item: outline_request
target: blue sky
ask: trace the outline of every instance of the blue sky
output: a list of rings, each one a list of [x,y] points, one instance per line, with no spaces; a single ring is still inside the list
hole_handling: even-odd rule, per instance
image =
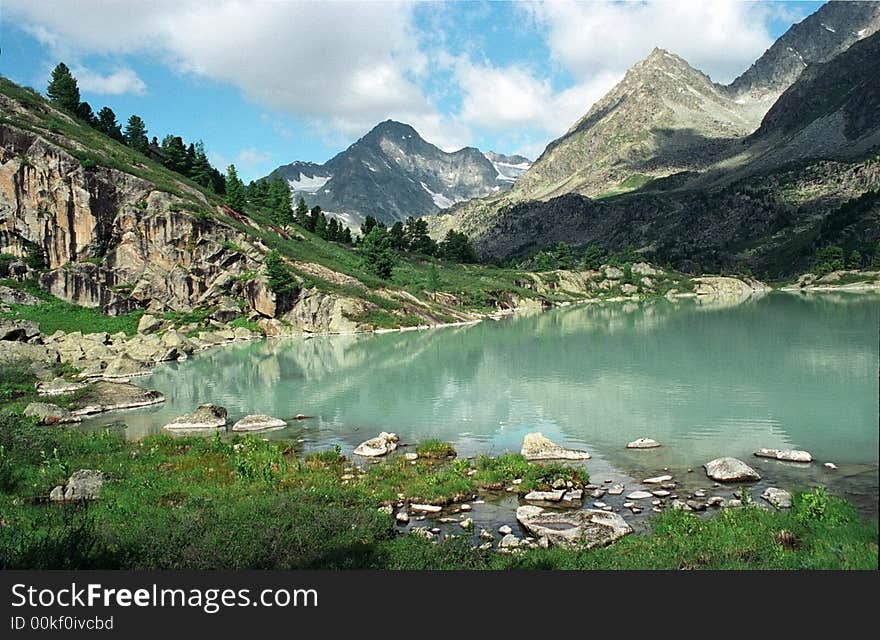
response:
[[[428,140],[447,150],[468,146],[535,157],[623,76],[624,71],[658,45],[678,54],[719,82],[727,82],[746,69],[786,29],[816,10],[823,2],[662,1],[446,2],[326,2],[153,0],[145,3],[120,0],[3,0],[0,10],[0,74],[44,92],[51,68],[63,59],[77,76],[83,98],[96,110],[108,104],[122,121],[135,112],[146,121],[151,137],[174,133],[189,141],[203,140],[211,160],[223,170],[232,161],[246,180],[261,177],[278,165],[297,160],[324,162],[380,122],[391,117],[412,124]]]

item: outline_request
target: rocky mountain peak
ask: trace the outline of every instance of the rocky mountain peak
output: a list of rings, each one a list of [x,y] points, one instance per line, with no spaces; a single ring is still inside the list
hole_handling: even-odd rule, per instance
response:
[[[756,101],[772,102],[797,79],[807,66],[827,61],[847,49],[854,43],[880,30],[880,2],[849,2],[833,1],[827,3],[814,13],[792,27],[784,34],[747,70],[730,84],[728,90],[731,95],[740,102]]]

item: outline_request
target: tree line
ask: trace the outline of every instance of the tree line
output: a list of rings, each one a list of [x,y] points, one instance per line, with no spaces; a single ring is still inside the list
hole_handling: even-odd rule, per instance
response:
[[[166,167],[221,195],[225,193],[226,182],[222,174],[209,163],[202,141],[185,143],[182,137],[172,134],[166,135],[161,142],[154,136],[150,142],[145,121],[138,115],[131,115],[123,127],[117,120],[115,112],[108,106],[102,107],[96,114],[89,103],[81,100],[77,81],[65,63],[61,62],[53,69],[47,89],[47,95],[51,103],[69,113],[93,128],[139,152],[158,161]]]

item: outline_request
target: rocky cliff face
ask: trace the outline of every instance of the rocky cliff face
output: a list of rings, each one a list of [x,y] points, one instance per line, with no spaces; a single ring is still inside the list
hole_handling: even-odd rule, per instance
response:
[[[262,262],[268,250],[259,240],[222,222],[219,217],[233,212],[219,210],[207,216],[213,209],[201,193],[189,189],[184,197],[161,191],[152,183],[125,172],[101,166],[87,168],[67,150],[27,130],[0,123],[0,252],[24,257],[33,247],[44,254],[46,270],[39,276],[42,287],[58,297],[83,306],[100,308],[106,314],[115,315],[141,308],[156,314],[170,311],[187,312],[197,308],[212,310],[214,319],[226,322],[237,317],[276,318],[289,329],[313,331],[354,331],[359,325],[345,316],[362,310],[360,302],[312,290],[302,290],[283,306],[278,305],[262,274]],[[8,98],[0,95],[4,108],[17,108]]]

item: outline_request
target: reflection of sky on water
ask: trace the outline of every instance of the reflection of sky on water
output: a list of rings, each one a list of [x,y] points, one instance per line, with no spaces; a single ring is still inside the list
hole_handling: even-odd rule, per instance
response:
[[[143,384],[163,391],[167,405],[100,419],[126,421],[132,437],[155,431],[165,422],[205,401],[224,405],[233,421],[248,413],[268,413],[286,419],[303,412],[316,418],[271,435],[278,438],[303,431],[311,442],[340,442],[352,446],[381,430],[394,431],[410,442],[432,436],[453,442],[465,453],[517,450],[525,433],[537,430],[565,445],[584,447],[611,460],[629,455],[621,446],[636,437],[649,436],[665,443],[659,456],[670,465],[695,465],[718,455],[748,455],[758,447],[796,447],[811,450],[818,459],[876,463],[878,440],[878,325],[880,321],[880,297],[864,295],[845,297],[840,301],[775,294],[734,307],[713,309],[690,302],[579,306],[471,326],[414,332],[267,341],[207,351],[183,363],[160,366]]]

